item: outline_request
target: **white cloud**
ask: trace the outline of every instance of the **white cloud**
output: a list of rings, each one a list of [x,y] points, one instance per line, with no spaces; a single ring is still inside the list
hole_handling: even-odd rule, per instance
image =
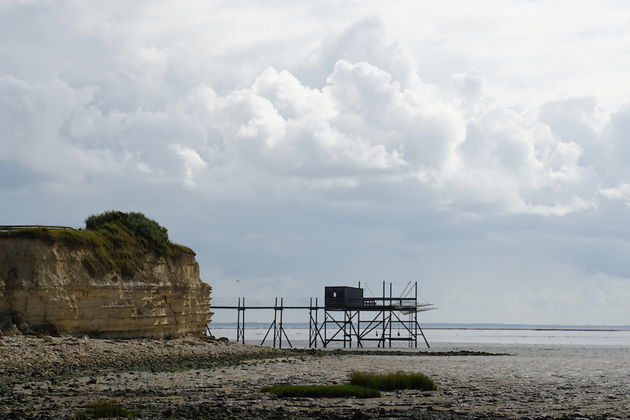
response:
[[[606,235],[625,223],[624,215],[609,202],[630,203],[629,164],[630,107],[620,105],[628,98],[629,62],[623,46],[630,29],[609,1],[595,9],[582,2],[574,8],[575,23],[562,14],[573,5],[513,2],[461,7],[463,2],[452,0],[440,6],[334,2],[335,7],[315,11],[311,4],[296,2],[288,6],[234,3],[222,6],[192,0],[182,3],[111,2],[99,8],[83,4],[9,1],[0,5],[0,189],[11,197],[0,217],[29,217],[46,224],[48,217],[76,217],[112,207],[158,213],[186,241],[200,250],[200,258],[227,278],[275,279],[321,285],[319,275],[344,281],[354,272],[376,277],[394,274],[408,279],[435,268],[463,263],[480,248],[482,264],[468,266],[478,281],[494,291],[509,261],[528,266],[542,259],[536,248],[568,250],[556,258],[576,269],[558,270],[558,286],[529,296],[532,302],[545,302],[574,276],[626,293],[627,277],[616,260],[580,258],[569,252],[591,235],[602,236],[597,248],[615,252]],[[458,282],[434,269],[436,301],[449,300],[449,287]],[[505,237],[528,243],[528,250],[501,246]],[[530,240],[529,236],[549,233],[553,247]],[[208,230],[208,234],[186,228],[193,221]],[[560,308],[573,305],[571,296],[556,301]],[[555,262],[545,258],[539,276]],[[471,309],[473,297],[458,302]],[[462,294],[475,288],[461,283]],[[523,303],[523,314],[535,304]]]
[[[199,155],[195,150],[177,144],[171,145],[171,147],[183,161],[184,165],[184,178],[183,183],[186,187],[193,188],[195,187],[195,178],[198,172],[207,166],[207,164]]]
[[[338,34],[332,35],[323,41],[319,57],[323,72],[330,72],[337,64],[341,60],[352,63],[365,62],[382,69],[405,88],[411,87],[421,81],[412,60],[406,50],[391,35],[384,27],[381,20],[375,17],[371,16],[356,21],[346,27]]]
[[[616,200],[626,202],[627,205],[630,206],[630,184],[624,183],[611,188],[607,188],[600,190],[600,194],[607,198],[611,200]]]

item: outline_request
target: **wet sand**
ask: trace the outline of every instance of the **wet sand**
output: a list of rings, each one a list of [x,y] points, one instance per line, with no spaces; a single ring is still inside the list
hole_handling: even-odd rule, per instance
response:
[[[416,353],[388,355],[332,353],[287,352],[253,346],[188,339],[166,341],[146,340],[121,341],[56,338],[51,342],[36,338],[6,337],[0,341],[0,418],[67,418],[91,402],[112,397],[128,408],[139,410],[141,418],[194,418],[355,419],[378,418],[399,419],[584,418],[595,419],[630,418],[630,350],[626,347],[537,346],[443,346],[433,351],[471,350],[508,355],[457,355]],[[378,399],[280,399],[258,391],[262,386],[280,384],[328,384],[345,382],[352,369],[379,372],[399,371],[422,372],[433,377],[439,390],[431,392],[409,391],[386,392]]]

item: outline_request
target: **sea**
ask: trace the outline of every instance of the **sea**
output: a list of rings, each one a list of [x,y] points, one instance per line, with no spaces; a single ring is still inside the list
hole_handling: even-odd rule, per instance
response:
[[[572,346],[630,346],[630,326],[529,325],[525,324],[427,324],[422,326],[422,332],[431,348],[449,348],[478,347],[486,345],[513,346],[521,345]],[[268,324],[252,323],[245,326],[245,344],[273,346],[273,333]],[[307,348],[309,340],[308,324],[296,324],[284,325],[283,347],[287,347],[287,341],[295,348]],[[236,323],[208,324],[210,333],[216,337],[225,337],[232,341],[236,341],[237,333]],[[395,348],[408,348],[410,343],[405,341],[395,341],[391,346]],[[376,341],[362,343],[364,348],[378,347]],[[418,336],[418,348],[427,348],[422,336]],[[405,337],[405,332],[393,330],[392,337]],[[343,343],[335,342],[329,344],[329,348],[343,347]],[[330,328],[326,334],[329,338],[336,332]],[[377,332],[373,332],[370,338],[377,338]],[[351,347],[357,347],[354,340]],[[280,342],[277,338],[276,345]]]

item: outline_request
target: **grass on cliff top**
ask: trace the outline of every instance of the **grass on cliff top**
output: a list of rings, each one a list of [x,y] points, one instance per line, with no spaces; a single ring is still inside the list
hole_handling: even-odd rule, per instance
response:
[[[406,389],[418,389],[426,391],[436,390],[437,388],[434,382],[427,376],[421,373],[407,373],[401,372],[382,374],[371,373],[367,372],[353,371],[350,376],[350,384],[360,386],[386,391]]]
[[[376,398],[381,396],[378,390],[359,386],[344,384],[339,385],[285,385],[265,387],[261,389],[261,391],[275,394],[276,396],[285,398],[296,397],[329,398],[355,397],[360,398]]]
[[[94,276],[108,272],[115,271],[126,277],[130,277],[141,268],[146,260],[146,254],[151,253],[157,257],[175,257],[183,255],[196,255],[190,248],[172,243],[168,238],[167,230],[152,220],[139,213],[126,213],[114,211],[111,211],[91,216],[86,219],[86,229],[81,230],[65,229],[30,228],[0,232],[0,238],[25,238],[42,240],[51,243],[59,243],[72,248],[86,248],[93,251],[85,256],[82,262],[87,271]]]

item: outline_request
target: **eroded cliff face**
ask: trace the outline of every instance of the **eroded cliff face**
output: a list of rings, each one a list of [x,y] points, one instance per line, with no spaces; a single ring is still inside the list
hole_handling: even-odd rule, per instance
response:
[[[42,328],[55,329],[62,333],[73,334],[87,334],[100,337],[127,338],[149,337],[154,338],[170,338],[203,333],[210,319],[209,302],[211,288],[200,280],[199,269],[194,253],[183,248],[168,257],[157,257],[148,251],[141,267],[124,275],[112,269],[96,274],[88,262],[94,259],[94,250],[87,247],[73,247],[60,243],[51,243],[43,240],[24,238],[0,238],[0,318],[9,319],[21,325],[21,329],[29,328],[35,331]]]

